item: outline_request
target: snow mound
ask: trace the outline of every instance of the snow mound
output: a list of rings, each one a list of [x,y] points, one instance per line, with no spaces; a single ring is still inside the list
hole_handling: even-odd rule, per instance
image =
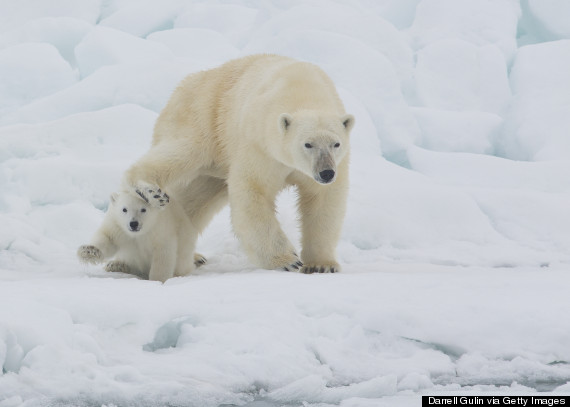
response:
[[[525,46],[519,50],[514,61],[510,78],[514,96],[508,115],[508,120],[505,131],[504,149],[507,156],[519,159],[541,160],[566,159],[570,156],[570,140],[567,135],[570,127],[570,68],[570,40],[561,40],[552,42]]]
[[[462,40],[478,46],[494,45],[500,49],[506,60],[510,60],[516,51],[516,41],[517,23],[521,13],[519,0],[422,0],[416,8],[415,18],[410,30],[412,41],[415,49],[420,49],[428,45],[441,40]]]
[[[490,113],[501,113],[507,106],[511,97],[505,60],[495,45],[479,47],[460,40],[442,40],[426,46],[418,52],[415,74],[416,80],[416,90],[419,101],[423,106],[432,108],[458,111],[467,110],[484,111]]]
[[[240,54],[239,49],[232,45],[230,41],[224,36],[218,32],[209,29],[191,28],[178,28],[174,29],[161,31],[150,34],[147,38],[150,41],[154,41],[163,44],[172,51],[174,55],[180,57],[206,61],[213,66],[221,64],[229,59],[237,58]]]
[[[524,10],[528,12],[531,23],[530,31],[543,40],[547,40],[570,39],[570,24],[568,20],[570,13],[570,3],[563,0],[528,0],[522,4],[527,6]]]
[[[103,66],[119,64],[125,62],[136,63],[143,66],[151,64],[156,61],[160,61],[172,58],[172,55],[167,48],[158,43],[146,41],[121,31],[100,26],[98,26],[88,34],[75,49],[76,60],[82,77],[88,76]]]
[[[332,4],[327,7],[306,5],[294,7],[278,15],[264,23],[260,28],[253,33],[252,38],[245,51],[261,46],[258,43],[265,42],[269,38],[279,38],[294,31],[316,30],[339,34],[349,37],[384,55],[394,66],[395,72],[406,86],[411,79],[411,71],[413,63],[412,51],[406,40],[401,36],[393,25],[380,17],[345,5]],[[344,58],[348,57],[341,41],[338,50]]]
[[[50,17],[68,17],[82,20],[95,25],[99,15],[99,8],[101,4],[101,0],[87,0],[80,2],[73,0],[53,0],[48,3],[42,0],[22,0],[17,2],[7,1],[2,1],[2,13],[0,13],[0,32],[13,30],[35,19]]]
[[[78,81],[76,74],[68,63],[61,56],[58,51],[53,45],[37,43],[27,43],[13,46],[0,50],[0,113],[12,111],[21,106],[70,86]]]
[[[169,0],[158,2],[145,0],[128,4],[116,10],[101,20],[99,25],[116,29],[122,32],[128,33],[138,37],[145,37],[153,32],[172,28],[174,24],[174,20],[183,8],[182,2],[175,0]]]
[[[27,105],[12,113],[0,118],[0,123],[6,124],[25,123],[38,123],[55,120],[70,115],[88,111],[93,111],[123,104],[137,104],[145,108],[158,112],[162,109],[175,87],[190,71],[205,66],[204,61],[196,61],[185,60],[164,62],[155,61],[142,67],[139,63],[125,63],[102,67],[86,78],[72,86],[49,96],[35,100]]]
[[[499,115],[477,111],[456,111],[422,108],[413,108],[412,111],[421,130],[421,138],[415,145],[431,150],[447,152],[465,152],[483,154],[492,153],[503,125],[503,120]]]
[[[71,66],[75,67],[75,61],[74,48],[88,32],[92,29],[92,25],[82,20],[69,17],[45,17],[32,20],[17,28],[0,36],[0,48],[21,43],[48,43],[54,45],[64,59],[68,61]]]
[[[234,4],[218,4],[196,3],[187,6],[184,12],[175,19],[174,28],[200,28],[213,30],[218,32],[223,35],[235,45],[239,47],[243,46],[249,39],[250,33],[254,28],[259,16],[259,11],[255,8],[251,8],[244,5]]]

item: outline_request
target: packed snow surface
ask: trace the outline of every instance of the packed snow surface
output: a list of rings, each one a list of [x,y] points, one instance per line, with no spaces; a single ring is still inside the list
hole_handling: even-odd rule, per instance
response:
[[[570,18],[567,0],[421,0],[253,1],[0,0],[0,402],[0,407],[105,406],[177,406],[324,407],[419,406],[421,394],[528,394],[541,391],[570,395]],[[100,267],[79,265],[75,252],[97,229],[123,171],[149,148],[154,121],[178,82],[189,73],[211,68],[233,58],[260,52],[283,54],[318,64],[331,76],[356,124],[352,134],[351,187],[343,234],[337,251],[344,273],[331,275],[308,275],[256,269],[246,258],[232,232],[227,207],[213,221],[197,244],[209,262],[193,275],[159,284],[124,275],[109,275]],[[299,246],[294,189],[279,195],[279,218],[287,235]]]

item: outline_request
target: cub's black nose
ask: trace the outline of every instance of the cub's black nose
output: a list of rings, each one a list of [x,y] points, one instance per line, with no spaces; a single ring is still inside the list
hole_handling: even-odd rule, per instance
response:
[[[327,182],[331,181],[333,179],[335,175],[335,171],[333,170],[327,169],[329,170],[324,170],[319,173],[320,178],[324,181]]]
[[[131,221],[129,224],[131,231],[137,231],[139,226],[139,222],[137,221]]]

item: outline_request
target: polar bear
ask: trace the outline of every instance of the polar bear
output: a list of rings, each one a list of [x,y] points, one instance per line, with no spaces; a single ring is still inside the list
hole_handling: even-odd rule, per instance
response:
[[[354,117],[346,112],[330,78],[316,65],[276,55],[254,55],[231,61],[215,69],[192,74],[182,81],[157,119],[151,149],[125,173],[124,186],[142,195],[154,206],[168,205],[163,190],[186,194],[183,204],[193,224],[202,230],[217,210],[229,200],[233,230],[250,258],[258,266],[269,269],[299,270],[304,273],[341,271],[335,255],[345,213],[349,179],[349,135],[354,123]],[[281,228],[275,216],[275,200],[278,192],[291,185],[297,186],[303,248],[300,257]]]
[[[168,206],[157,208],[153,207],[138,196],[126,191],[111,194],[110,205],[102,224],[93,237],[90,245],[80,246],[77,253],[80,260],[87,263],[97,264],[114,257],[105,267],[106,271],[130,273],[140,277],[163,282],[174,276],[185,276],[193,271],[196,263],[200,265],[205,263],[205,259],[200,255],[194,256],[194,245],[197,233],[181,206],[175,200],[170,200]]]

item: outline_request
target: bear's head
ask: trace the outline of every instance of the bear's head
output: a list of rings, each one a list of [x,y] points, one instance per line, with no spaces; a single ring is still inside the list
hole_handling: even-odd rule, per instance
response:
[[[320,184],[328,184],[335,181],[337,173],[337,166],[347,154],[349,150],[349,134],[354,124],[354,117],[349,114],[340,116],[332,114],[325,114],[313,111],[300,111],[293,114],[284,113],[279,116],[279,129],[284,140],[285,152],[285,163],[292,166],[299,171],[311,177]]]
[[[139,197],[125,191],[113,193],[110,198],[110,210],[119,226],[129,235],[134,235],[141,234],[151,229],[156,219],[159,209],[153,208],[146,202]]]

